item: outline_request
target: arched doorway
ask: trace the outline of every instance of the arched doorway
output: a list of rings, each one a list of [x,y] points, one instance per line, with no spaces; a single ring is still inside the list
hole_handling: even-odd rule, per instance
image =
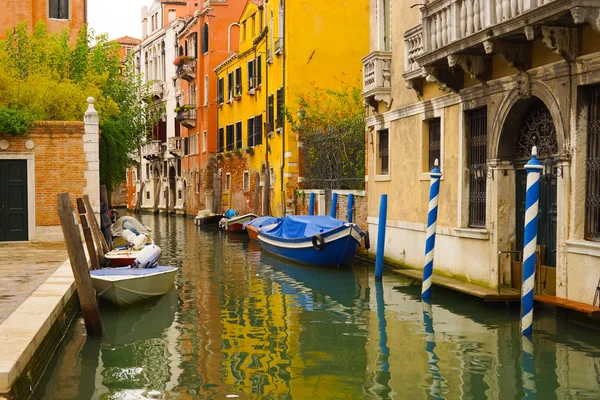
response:
[[[526,100],[520,100],[515,103],[508,114],[503,126],[498,148],[498,156],[500,160],[511,161],[514,167],[514,190],[515,200],[514,215],[515,220],[514,230],[515,246],[517,251],[523,251],[526,183],[527,177],[525,165],[531,157],[532,146],[537,146],[538,153],[537,158],[544,164],[553,164],[556,157],[559,153],[559,148],[556,130],[552,116],[546,105],[538,97],[532,97]],[[543,271],[538,271],[539,277],[539,282],[544,285],[537,290],[543,289],[549,294],[555,291],[557,236],[557,182],[555,174],[551,173],[541,176],[538,222],[538,230],[537,245],[541,246],[539,256]],[[513,276],[513,286],[521,280],[518,276]],[[512,274],[520,274],[514,268]]]

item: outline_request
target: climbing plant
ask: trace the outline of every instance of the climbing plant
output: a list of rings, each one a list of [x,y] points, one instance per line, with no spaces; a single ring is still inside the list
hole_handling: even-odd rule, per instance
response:
[[[303,174],[306,188],[344,189],[364,189],[365,163],[365,114],[361,92],[361,87],[358,83],[354,85],[347,85],[335,90],[319,88],[314,86],[309,90],[298,95],[295,107],[286,108],[286,117],[294,132],[298,133],[303,143],[304,158],[303,163],[304,169]]]

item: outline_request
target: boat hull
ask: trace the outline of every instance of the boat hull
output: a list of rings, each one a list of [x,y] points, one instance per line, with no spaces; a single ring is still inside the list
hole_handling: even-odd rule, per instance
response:
[[[251,240],[255,240],[258,241],[258,228],[250,225],[246,225],[246,230]]]
[[[324,245],[320,251],[313,246],[311,237],[301,239],[287,240],[275,237],[259,232],[258,235],[262,248],[266,251],[280,257],[300,263],[307,264],[329,266],[337,266],[349,264],[353,259],[360,244],[361,235],[360,231],[351,225],[322,234]]]
[[[93,274],[103,270],[93,271],[91,273],[92,284],[98,296],[120,307],[127,307],[156,296],[161,296],[168,292],[173,285],[177,269],[176,267],[156,267],[162,269],[154,273],[150,273],[146,275],[106,275],[98,276]],[[136,270],[127,267],[121,268],[119,272],[125,272],[125,270]]]
[[[222,229],[229,232],[242,232],[245,228],[245,224],[258,217],[253,214],[245,214],[247,215],[238,216],[228,219],[220,220],[219,224]]]
[[[194,220],[196,225],[204,226],[205,225],[217,225],[221,219],[225,218],[225,216],[223,215],[218,214],[218,215],[205,216],[201,217],[195,217]]]

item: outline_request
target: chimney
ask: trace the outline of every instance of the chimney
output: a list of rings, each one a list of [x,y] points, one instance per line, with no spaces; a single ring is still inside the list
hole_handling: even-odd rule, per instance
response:
[[[171,22],[175,20],[176,18],[176,10],[174,9],[169,9],[168,14],[168,21]]]
[[[148,21],[147,16],[148,10],[147,6],[145,6],[141,8],[142,28],[142,39],[144,39],[147,35],[148,29],[147,28]]]

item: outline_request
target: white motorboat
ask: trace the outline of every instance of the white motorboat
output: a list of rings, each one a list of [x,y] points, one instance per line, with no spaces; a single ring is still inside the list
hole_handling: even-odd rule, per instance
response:
[[[130,267],[108,268],[91,271],[92,284],[96,291],[97,295],[121,307],[126,307],[130,305],[150,298],[156,296],[160,296],[166,294],[170,289],[173,286],[177,268],[172,266],[157,266],[150,268],[140,268]]]

